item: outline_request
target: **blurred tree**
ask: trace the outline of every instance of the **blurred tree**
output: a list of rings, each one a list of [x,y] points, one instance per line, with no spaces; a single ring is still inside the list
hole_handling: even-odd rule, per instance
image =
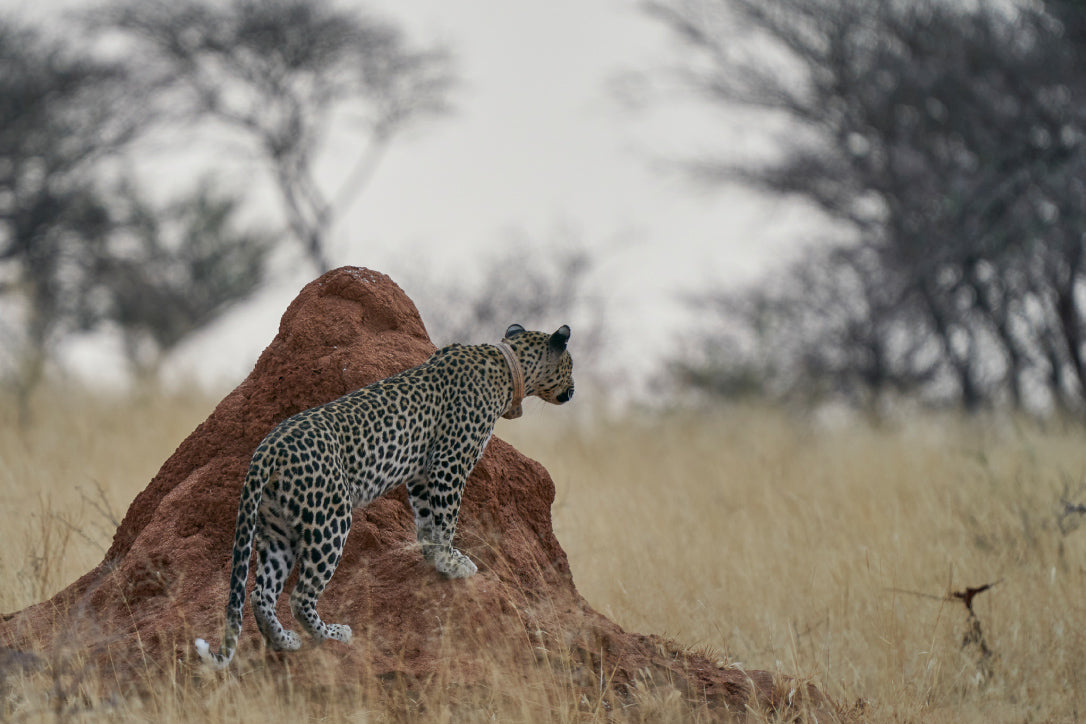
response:
[[[942,399],[952,389],[960,405],[971,410],[1003,398],[1022,406],[1026,389],[1044,388],[1053,403],[1082,409],[1086,377],[1083,343],[1083,230],[1086,216],[1084,101],[1081,92],[1081,3],[1051,2],[1063,15],[1037,7],[978,4],[966,7],[933,0],[678,0],[648,3],[649,11],[676,31],[692,52],[683,78],[712,104],[752,106],[787,122],[782,154],[758,165],[709,159],[690,163],[702,180],[748,182],[773,193],[799,196],[835,221],[840,232],[818,264],[805,257],[774,299],[781,339],[796,347],[789,373],[818,378],[830,389],[866,389],[863,399],[874,400],[890,390],[923,391]],[[825,305],[825,292],[836,290],[836,303]]]
[[[0,297],[9,308],[6,318],[20,321],[5,332],[10,364],[17,365],[20,399],[25,410],[25,396],[37,384],[52,346],[64,334],[91,326],[96,318],[87,302],[95,259],[110,229],[109,212],[92,172],[97,161],[123,147],[136,133],[145,119],[140,108],[125,102],[126,75],[122,68],[85,57],[27,27],[0,21]]]
[[[669,363],[669,375],[682,386],[710,397],[778,399],[810,405],[833,399],[844,400],[878,418],[886,393],[921,394],[937,373],[937,358],[924,340],[911,332],[910,308],[896,305],[901,292],[877,281],[869,266],[877,263],[872,255],[830,247],[809,249],[798,263],[751,288],[727,292],[692,293],[687,300],[699,320],[692,349],[686,349]]]
[[[0,302],[5,306],[2,348],[7,358],[1,360],[25,423],[28,397],[38,384],[59,342],[75,333],[114,326],[124,335],[134,368],[152,372],[161,356],[184,337],[213,320],[227,305],[248,296],[263,279],[264,261],[271,244],[267,234],[237,231],[234,219],[238,201],[204,186],[191,197],[159,210],[137,197],[132,185],[117,190],[108,181],[108,163],[153,122],[152,109],[141,102],[124,67],[97,60],[70,44],[50,40],[39,31],[0,20]]]
[[[117,0],[91,16],[97,28],[117,31],[135,44],[128,60],[131,73],[141,75],[148,91],[148,100],[157,104],[162,116],[186,128],[207,119],[242,134],[269,165],[272,178],[283,199],[288,227],[318,272],[330,269],[328,235],[337,216],[357,197],[392,138],[417,120],[446,111],[451,79],[447,54],[436,49],[416,50],[409,47],[396,27],[323,0]],[[338,190],[330,191],[317,181],[316,164],[329,158],[355,158],[355,166]],[[329,146],[329,128],[333,119],[349,122],[357,135],[351,147]]]
[[[587,292],[586,287],[594,260],[574,242],[540,244],[526,238],[515,239],[475,265],[480,271],[479,278],[468,281],[463,276],[416,270],[406,284],[416,290],[411,296],[418,300],[431,339],[439,346],[455,342],[478,343],[498,340],[511,323],[519,323],[530,329],[551,331],[569,323],[577,340],[579,372],[588,369],[601,345],[604,332],[604,314],[601,301]]]
[[[220,316],[226,309],[253,294],[263,283],[267,256],[277,240],[271,233],[237,229],[236,217],[240,199],[217,190],[205,179],[192,194],[161,209],[151,208],[130,185],[121,190],[125,206],[105,253],[98,257],[94,277],[101,291],[102,316],[118,325],[123,336],[127,357],[138,375],[147,379],[156,375],[162,359],[182,341]]]

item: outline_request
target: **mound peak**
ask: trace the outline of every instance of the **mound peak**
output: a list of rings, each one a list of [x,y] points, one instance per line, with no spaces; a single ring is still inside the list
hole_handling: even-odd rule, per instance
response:
[[[599,686],[591,672],[607,670],[610,693],[617,701],[633,702],[636,690],[662,681],[717,711],[743,711],[753,702],[770,709],[788,708],[770,674],[723,668],[664,639],[627,632],[591,608],[576,590],[567,557],[553,532],[550,513],[555,491],[553,481],[543,467],[495,436],[466,484],[456,544],[479,565],[479,574],[467,580],[446,580],[424,561],[416,545],[413,518],[402,487],[355,513],[344,556],[318,606],[326,620],[350,623],[356,635],[349,647],[332,642],[284,655],[265,651],[248,605],[235,666],[290,666],[291,677],[304,678],[308,669],[292,664],[319,656],[342,683],[388,678],[425,683],[441,665],[469,685],[486,675],[481,652],[493,653],[498,643],[511,665],[528,668],[548,666],[548,651],[562,651],[584,666],[583,684],[571,673],[571,686]],[[102,563],[51,599],[0,620],[0,647],[47,654],[73,640],[85,643],[84,659],[123,689],[148,671],[194,671],[200,665],[191,644],[196,636],[207,637],[216,648],[221,635],[238,495],[253,449],[284,418],[424,361],[434,349],[413,303],[388,276],[363,268],[345,267],[328,272],[305,287],[284,313],[278,333],[247,377],[178,448],[129,508]],[[285,594],[280,602],[280,619],[291,621]]]

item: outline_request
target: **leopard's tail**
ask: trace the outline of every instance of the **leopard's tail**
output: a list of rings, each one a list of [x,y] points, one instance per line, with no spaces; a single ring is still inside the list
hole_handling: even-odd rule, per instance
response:
[[[247,581],[257,519],[257,513],[261,500],[263,490],[271,471],[270,456],[254,455],[254,460],[250,463],[242,493],[236,523],[229,594],[225,615],[225,630],[219,652],[211,653],[209,643],[200,637],[195,640],[195,647],[201,659],[214,669],[221,670],[228,666],[236,650],[241,631]]]

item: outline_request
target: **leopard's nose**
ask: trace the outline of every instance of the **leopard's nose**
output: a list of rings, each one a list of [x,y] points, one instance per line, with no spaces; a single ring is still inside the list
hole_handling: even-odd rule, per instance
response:
[[[562,392],[557,396],[557,400],[561,403],[568,402],[573,396],[574,392],[574,388],[571,386]]]

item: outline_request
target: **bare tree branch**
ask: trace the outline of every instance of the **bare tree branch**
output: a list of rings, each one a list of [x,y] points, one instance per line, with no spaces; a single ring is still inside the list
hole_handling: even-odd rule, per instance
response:
[[[968,8],[931,0],[653,0],[645,9],[673,30],[690,51],[677,80],[717,108],[741,105],[788,119],[788,138],[780,155],[753,160],[706,156],[689,164],[693,177],[702,183],[737,182],[810,203],[838,226],[827,253],[804,256],[789,283],[777,285],[780,334],[761,344],[795,349],[773,372],[805,370],[806,384],[839,389],[842,370],[868,388],[867,400],[898,387],[899,374],[945,401],[949,390],[968,411],[1008,400],[1013,406],[1042,405],[1046,400],[1027,400],[1024,390],[1046,389],[1049,401],[1066,410],[1086,411],[1086,314],[1079,289],[1086,280],[1086,244],[1081,235],[1086,199],[1080,179],[1086,171],[1086,87],[1081,81],[1086,37],[1037,7],[1008,9],[982,3]],[[847,278],[840,303],[821,307],[823,316],[808,314],[802,300]],[[1078,17],[1058,1],[1064,20]]]
[[[435,49],[413,49],[394,26],[321,0],[273,0],[258,3],[243,0],[215,3],[204,0],[117,0],[91,16],[96,28],[117,32],[135,46],[134,56],[153,98],[164,106],[182,106],[181,121],[210,120],[243,133],[267,162],[285,206],[286,224],[318,272],[331,267],[328,237],[335,220],[361,192],[386,147],[399,132],[410,125],[447,111],[452,79],[447,52]],[[332,154],[356,158],[346,181],[334,190],[318,181],[314,168],[320,159]],[[334,115],[350,115],[355,140],[331,149],[328,130]]]

